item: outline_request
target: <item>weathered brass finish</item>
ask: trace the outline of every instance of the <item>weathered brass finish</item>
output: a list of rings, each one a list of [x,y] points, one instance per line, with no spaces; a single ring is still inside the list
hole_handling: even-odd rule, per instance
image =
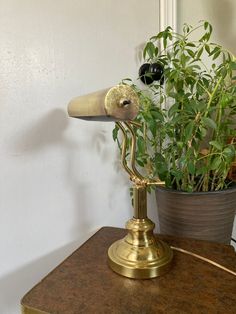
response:
[[[146,187],[140,186],[135,186],[133,189],[133,200],[134,214],[134,218],[137,219],[146,219],[147,217],[147,194]]]
[[[124,239],[119,240],[112,244],[108,251],[108,262],[111,268],[116,272],[127,277],[137,279],[144,279],[153,278],[163,274],[169,270],[172,263],[173,253],[170,247],[165,243],[159,240],[154,236],[153,232],[155,225],[147,216],[147,186],[153,184],[158,185],[163,184],[163,182],[147,179],[136,169],[135,162],[136,140],[135,132],[132,127],[132,122],[124,122],[124,126],[121,122],[116,122],[117,125],[123,134],[122,157],[122,164],[124,168],[130,176],[130,180],[134,183],[133,191],[134,217],[127,222],[126,226],[128,233]],[[127,133],[125,127],[126,127],[131,136],[130,167],[128,166],[126,158],[127,154]],[[139,127],[138,125],[134,124],[134,127]]]
[[[158,180],[151,180],[143,176],[137,169],[135,163],[136,139],[134,127],[141,127],[139,123],[130,121],[137,116],[139,109],[139,102],[138,97],[135,92],[130,86],[124,85],[120,85],[115,87],[101,91],[85,96],[81,96],[71,101],[68,107],[69,116],[77,118],[110,121],[117,121],[116,123],[123,134],[122,155],[122,165],[129,175],[130,179],[133,183],[134,199],[134,217],[127,222],[126,226],[128,233],[125,238],[112,244],[108,251],[108,261],[111,268],[117,273],[127,277],[136,279],[153,278],[163,274],[169,270],[173,257],[173,253],[170,247],[162,241],[158,240],[154,236],[153,232],[155,225],[147,216],[147,186],[152,185],[164,185]],[[128,138],[127,133],[129,133],[131,140],[131,147],[129,165],[126,159]]]
[[[110,267],[117,273],[130,278],[139,279],[145,279],[157,277],[165,273],[170,269],[173,253],[170,247],[165,243],[163,241],[157,240],[153,233],[155,225],[147,216],[146,187],[140,186],[134,186],[134,208],[135,210],[134,217],[127,222],[126,227],[128,234],[124,239],[117,241],[111,245],[108,251],[108,262]]]
[[[78,97],[74,99],[69,103],[68,108],[68,112],[71,117],[93,120],[106,121],[104,120],[117,121],[122,120],[122,121],[134,119],[137,115],[139,110],[139,101],[138,97],[134,91],[130,86],[126,85],[119,85],[114,87],[92,93],[88,95]]]

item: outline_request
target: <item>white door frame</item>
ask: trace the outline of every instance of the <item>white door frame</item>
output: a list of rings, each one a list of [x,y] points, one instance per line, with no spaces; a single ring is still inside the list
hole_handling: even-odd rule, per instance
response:
[[[162,31],[168,26],[171,26],[176,33],[177,29],[177,0],[159,0],[159,30]]]

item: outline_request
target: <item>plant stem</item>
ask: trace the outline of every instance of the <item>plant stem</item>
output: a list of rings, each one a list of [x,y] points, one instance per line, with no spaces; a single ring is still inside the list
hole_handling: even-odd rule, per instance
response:
[[[216,92],[217,92],[217,90],[223,79],[223,77],[221,76],[216,85],[212,93],[211,95],[210,93],[210,96],[207,106],[204,116],[206,117],[210,108],[212,102]]]

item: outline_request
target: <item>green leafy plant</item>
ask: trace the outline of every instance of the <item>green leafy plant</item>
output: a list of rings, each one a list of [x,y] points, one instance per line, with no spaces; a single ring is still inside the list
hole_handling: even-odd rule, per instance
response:
[[[136,91],[140,99],[141,108],[136,121],[142,124],[142,128],[136,128],[137,143],[136,162],[149,178],[158,177],[165,182],[166,187],[189,192],[204,191],[214,191],[227,188],[230,183],[228,176],[231,165],[235,158],[235,146],[229,139],[236,137],[236,91],[235,78],[233,73],[236,68],[235,56],[218,44],[211,42],[212,27],[206,20],[195,27],[185,24],[182,34],[176,33],[170,27],[150,38],[143,51],[143,57],[146,62],[161,64],[164,68],[164,85],[163,79],[158,82],[154,82],[145,89],[141,89],[127,78],[123,83],[131,85]],[[202,34],[198,40],[191,39],[195,32],[202,28]],[[113,132],[113,138],[119,142],[117,128]],[[159,48],[160,43],[164,47],[161,52]]]

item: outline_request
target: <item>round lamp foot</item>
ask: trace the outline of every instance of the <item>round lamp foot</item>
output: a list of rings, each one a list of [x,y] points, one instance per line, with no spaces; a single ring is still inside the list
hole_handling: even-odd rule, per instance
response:
[[[115,272],[126,277],[137,279],[143,279],[154,278],[168,272],[171,266],[173,255],[171,248],[164,242],[156,239],[153,234],[154,223],[151,222],[148,218],[142,219],[137,219],[133,218],[127,223],[128,235],[123,239],[117,241],[111,245],[108,251],[108,262],[111,269]]]

